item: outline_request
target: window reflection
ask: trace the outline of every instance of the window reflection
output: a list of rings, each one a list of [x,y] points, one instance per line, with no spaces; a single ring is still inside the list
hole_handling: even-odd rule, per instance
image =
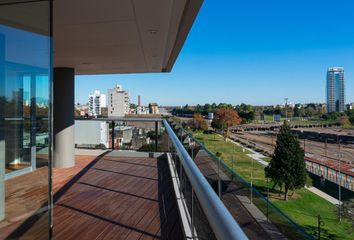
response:
[[[38,239],[33,236],[40,236],[44,239],[48,238],[49,229],[48,200],[48,163],[49,131],[49,93],[51,67],[50,62],[50,38],[47,34],[49,30],[49,1],[33,2],[25,2],[18,4],[3,4],[0,0],[0,239],[17,239],[21,237],[32,239]],[[41,216],[41,221],[33,221],[34,216]]]

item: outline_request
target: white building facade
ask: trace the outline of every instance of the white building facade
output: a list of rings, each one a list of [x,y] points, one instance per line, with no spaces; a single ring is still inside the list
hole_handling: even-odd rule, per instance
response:
[[[94,93],[89,95],[88,100],[89,115],[92,116],[96,117],[99,115],[101,115],[101,109],[102,107],[106,107],[106,95],[102,94],[101,94],[99,90],[95,90]]]
[[[79,147],[88,148],[94,148],[98,147],[102,148],[103,146],[108,149],[109,145],[109,126],[107,122],[105,121],[89,121],[75,120],[75,146],[81,148]],[[88,132],[87,129],[91,129]]]
[[[107,100],[108,102],[108,117],[122,117],[126,114],[129,114],[130,110],[130,102],[129,93],[126,91],[124,91],[121,85],[116,85],[115,88],[111,89],[108,90]]]

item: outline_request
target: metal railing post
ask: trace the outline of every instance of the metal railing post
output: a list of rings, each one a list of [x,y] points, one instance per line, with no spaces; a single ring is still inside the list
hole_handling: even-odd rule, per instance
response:
[[[235,172],[234,167],[234,162],[235,148],[235,143],[233,143],[233,147],[232,160],[232,171]],[[232,174],[232,181],[234,177],[234,174]]]
[[[251,186],[250,199],[251,203],[253,203],[253,166],[254,160],[252,156],[251,161],[251,184],[250,182]]]
[[[194,190],[192,186],[191,189],[191,225],[192,235],[192,239],[196,238],[195,237],[194,228]]]
[[[168,136],[167,141],[167,146],[168,152],[171,152],[170,145],[170,139]]]
[[[156,120],[155,125],[155,152],[157,152],[158,148],[158,123]]]
[[[115,148],[114,144],[115,142],[115,135],[114,131],[115,127],[115,122],[113,121],[111,122],[112,128],[111,136],[112,146],[111,145],[112,152]]]
[[[180,158],[179,165],[179,174],[180,180],[181,192],[183,191],[184,187],[183,174],[183,170],[181,160]]]
[[[194,159],[194,147],[192,144],[191,149],[191,157],[193,161]]]
[[[180,140],[183,146],[183,138],[182,140],[183,132],[183,127],[181,127],[180,138]]]
[[[220,161],[222,160],[218,159],[218,195],[221,200],[221,185],[220,170]]]

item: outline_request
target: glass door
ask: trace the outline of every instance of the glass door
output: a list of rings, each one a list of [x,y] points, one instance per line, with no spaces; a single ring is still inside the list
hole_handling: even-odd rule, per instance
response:
[[[50,147],[50,118],[51,74],[52,70],[51,61],[50,11],[51,1],[0,0],[0,239],[50,239],[51,221],[51,164],[49,151]]]

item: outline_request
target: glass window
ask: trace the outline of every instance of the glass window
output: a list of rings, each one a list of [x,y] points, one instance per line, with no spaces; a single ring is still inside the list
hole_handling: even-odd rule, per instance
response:
[[[48,201],[49,189],[49,139],[50,133],[49,122],[51,67],[51,47],[49,14],[50,14],[49,1],[0,1],[0,239],[16,239],[21,238],[36,239],[40,236],[48,239],[50,218]]]

